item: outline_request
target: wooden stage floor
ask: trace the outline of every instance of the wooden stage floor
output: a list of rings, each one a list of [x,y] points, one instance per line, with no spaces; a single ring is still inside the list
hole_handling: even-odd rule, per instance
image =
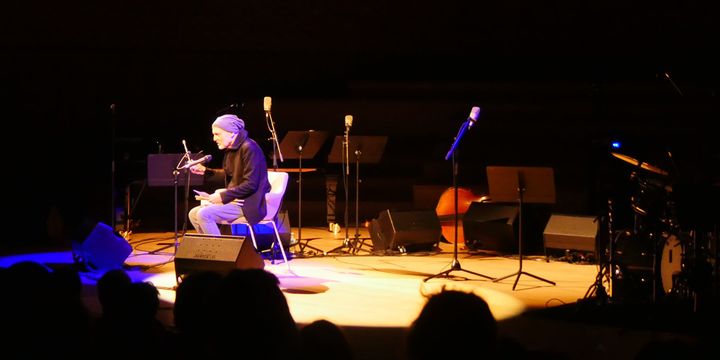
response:
[[[306,247],[301,255],[298,245],[290,247],[296,255],[289,262],[290,270],[282,261],[266,262],[266,269],[278,277],[294,318],[300,326],[318,319],[329,320],[341,326],[348,336],[358,359],[398,359],[405,330],[418,315],[428,296],[445,288],[477,293],[486,300],[498,322],[501,334],[519,342],[529,349],[566,355],[570,358],[595,359],[630,359],[647,341],[678,336],[675,329],[662,323],[650,325],[645,316],[629,315],[627,311],[577,311],[577,306],[594,283],[599,270],[597,265],[559,261],[536,255],[523,257],[522,271],[555,282],[555,286],[527,275],[513,276],[498,282],[463,271],[467,270],[492,278],[515,274],[521,265],[517,255],[469,252],[459,243],[457,259],[462,269],[450,272],[451,277],[437,277],[424,281],[429,277],[450,269],[454,258],[454,243],[441,243],[439,252],[414,252],[379,256],[370,254],[371,240],[353,255],[340,253],[322,254],[343,245],[345,231],[335,234],[324,228],[303,228],[301,244],[307,244],[315,248]],[[154,249],[157,243],[174,242],[174,233],[136,234],[131,240],[136,250],[125,264],[141,266],[169,261],[171,257],[143,254]],[[160,288],[162,299],[169,304],[174,302],[174,266],[170,263],[140,271],[142,276]],[[462,339],[462,334],[449,334],[447,342],[437,346],[467,346],[452,338]],[[366,229],[360,228],[360,238],[368,238]],[[348,233],[353,237],[356,228],[351,228]],[[514,291],[513,284],[517,278],[518,282]]]
[[[321,318],[349,326],[404,327],[409,325],[423,306],[427,296],[444,288],[456,288],[477,293],[487,300],[497,320],[513,317],[528,310],[546,308],[575,302],[583,297],[595,280],[598,270],[597,265],[549,261],[543,256],[523,257],[523,271],[557,283],[553,285],[524,274],[520,276],[515,290],[512,290],[516,275],[497,283],[488,279],[516,273],[520,264],[518,256],[469,253],[459,243],[458,260],[462,269],[450,272],[451,277],[437,277],[424,281],[428,277],[450,269],[454,256],[454,244],[440,243],[440,252],[415,252],[379,256],[371,254],[371,241],[367,240],[361,250],[353,254],[341,251],[325,254],[305,246],[303,255],[299,253],[299,244],[291,247],[289,269],[281,259],[272,264],[267,259],[265,269],[273,273],[279,278],[295,320],[300,323],[308,323]],[[130,241],[135,250],[125,263],[131,268],[141,269],[143,280],[152,282],[160,289],[163,301],[174,302],[175,274],[171,248],[147,255],[161,245],[174,242],[174,233],[131,234]],[[326,253],[343,245],[344,232],[336,235],[326,229],[302,228],[302,242]],[[367,236],[366,229],[360,229],[361,238]],[[482,277],[463,270],[476,272],[487,277]]]

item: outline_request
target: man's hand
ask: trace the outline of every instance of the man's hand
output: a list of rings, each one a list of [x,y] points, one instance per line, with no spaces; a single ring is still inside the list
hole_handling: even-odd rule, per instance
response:
[[[209,195],[208,200],[211,204],[222,204],[222,199],[220,195],[220,192],[216,192],[214,193]]]
[[[204,175],[206,168],[205,166],[201,164],[196,164],[198,165],[194,165],[189,168],[192,173],[195,174],[200,175]]]

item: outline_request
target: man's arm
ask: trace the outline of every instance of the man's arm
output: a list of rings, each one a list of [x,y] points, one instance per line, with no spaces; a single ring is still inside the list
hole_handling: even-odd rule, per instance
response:
[[[265,159],[261,148],[253,141],[247,141],[240,147],[240,159],[239,164],[243,169],[236,169],[234,177],[238,177],[237,185],[227,189],[227,191],[221,194],[223,203],[227,203],[235,199],[243,199],[257,192],[261,185],[262,180],[266,174]]]

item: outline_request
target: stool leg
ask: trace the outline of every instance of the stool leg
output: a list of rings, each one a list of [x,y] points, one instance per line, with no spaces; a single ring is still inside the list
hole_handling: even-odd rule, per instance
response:
[[[279,246],[288,271],[290,271],[290,267],[288,261],[279,233],[279,232],[276,225],[274,221],[271,222],[276,236],[276,244]]]
[[[257,250],[255,251],[259,251],[259,249],[256,242],[255,235],[252,225],[248,224],[247,224],[251,237],[254,247]]]

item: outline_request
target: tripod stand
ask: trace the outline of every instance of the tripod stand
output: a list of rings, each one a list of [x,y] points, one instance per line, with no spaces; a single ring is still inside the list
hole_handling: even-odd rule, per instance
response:
[[[359,165],[362,152],[359,148],[354,151],[356,161],[355,162],[356,167],[355,196],[355,232],[353,242],[353,254],[361,250],[371,252],[362,248],[364,242],[367,238],[361,240],[359,230],[359,186],[360,182],[359,173]]]
[[[553,168],[511,167],[505,167],[487,166],[488,185],[491,199],[501,202],[507,202],[518,201],[518,249],[519,267],[517,272],[494,279],[493,282],[498,282],[511,277],[516,276],[512,290],[514,291],[521,275],[526,275],[550,284],[555,285],[555,282],[540,277],[527,272],[523,271],[523,206],[526,202],[539,203],[555,203],[555,193],[553,173]]]
[[[472,125],[477,119],[480,109],[477,107],[473,107],[470,116],[462,125],[450,149],[446,155],[445,160],[452,159],[452,174],[454,193],[454,243],[453,260],[449,269],[426,278],[423,280],[424,282],[436,277],[450,277],[450,273],[454,271],[462,271],[487,279],[491,280],[494,278],[462,268],[458,258],[458,232],[459,222],[458,199],[458,187],[457,180],[458,168],[456,163],[455,150],[464,134]]]
[[[280,149],[285,151],[288,159],[292,159],[296,153],[298,161],[298,232],[297,243],[300,255],[304,253],[305,248],[309,248],[325,255],[325,252],[319,248],[309,245],[309,241],[317,238],[303,239],[302,234],[302,174],[305,172],[317,171],[313,168],[304,169],[302,163],[303,155],[307,156],[307,159],[312,159],[324,143],[328,135],[327,131],[319,131],[310,130],[306,131],[289,131],[285,136],[280,144]],[[295,172],[295,169],[284,169],[284,171],[291,172]]]
[[[361,162],[366,163],[378,163],[382,156],[387,140],[387,136],[350,136],[345,139],[340,136],[336,136],[334,143],[327,160],[331,163],[341,163],[345,164],[344,173],[345,199],[345,224],[346,234],[342,245],[335,248],[327,252],[328,253],[348,251],[351,254],[355,254],[361,250],[371,252],[362,248],[365,240],[369,240],[369,238],[361,239],[359,231],[359,189],[361,181],[359,174]],[[353,149],[355,164],[355,224],[356,232],[352,240],[349,236],[349,213],[348,209],[349,203],[348,197],[349,155],[349,149]]]
[[[191,161],[187,153],[183,154],[149,154],[147,158],[148,176],[148,186],[152,187],[163,186],[173,186],[174,190],[174,224],[175,242],[169,244],[163,243],[161,248],[149,252],[149,254],[154,254],[173,246],[177,251],[179,229],[178,231],[178,180],[181,170],[187,171],[188,178],[185,187],[185,203],[186,211],[188,206],[189,186],[199,186],[203,184],[204,180],[202,176],[193,174],[182,166],[183,160],[186,163]]]
[[[621,233],[614,234],[612,218],[613,219],[612,199],[608,199],[608,214],[607,221],[608,229],[607,260],[602,264],[602,257],[598,255],[598,262],[600,262],[600,268],[596,276],[595,281],[588,289],[585,294],[583,299],[588,299],[594,296],[601,303],[606,303],[609,299],[609,294],[603,284],[606,280],[608,283],[608,288],[612,289],[614,278],[613,270],[614,266],[614,244]]]

